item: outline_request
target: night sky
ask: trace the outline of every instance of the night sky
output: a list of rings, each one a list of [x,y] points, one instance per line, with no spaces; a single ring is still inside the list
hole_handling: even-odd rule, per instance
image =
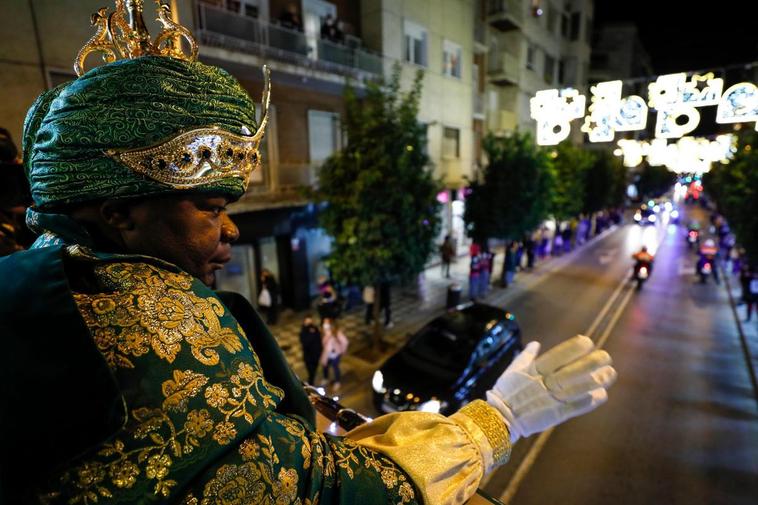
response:
[[[594,23],[598,25],[605,21],[631,21],[638,25],[643,45],[651,56],[654,70],[659,74],[720,68],[730,65],[758,61],[758,0],[740,0],[709,2],[702,0],[639,0],[633,1],[611,0],[595,0],[595,12]]]

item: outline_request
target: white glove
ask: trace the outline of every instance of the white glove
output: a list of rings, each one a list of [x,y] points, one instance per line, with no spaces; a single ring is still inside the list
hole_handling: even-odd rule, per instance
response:
[[[617,376],[615,369],[611,366],[612,360],[607,352],[595,349],[593,341],[586,336],[578,335],[551,349],[538,358],[540,343],[531,341],[498,379],[493,388],[487,392],[487,401],[503,415],[510,429],[512,443],[521,438],[545,430],[569,419],[591,411],[607,400],[607,388],[613,384]]]

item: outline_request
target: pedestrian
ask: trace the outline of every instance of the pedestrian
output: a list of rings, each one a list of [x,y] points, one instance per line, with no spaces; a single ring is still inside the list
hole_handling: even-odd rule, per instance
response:
[[[387,281],[382,281],[379,286],[380,290],[379,295],[380,310],[384,310],[384,326],[388,329],[392,328],[394,325],[391,318],[391,284]]]
[[[373,316],[375,296],[375,289],[372,285],[367,285],[363,288],[362,297],[363,301],[365,305],[365,310],[364,321],[366,325],[370,325],[373,320]]]
[[[158,501],[167,505],[198,503],[308,503],[433,504],[468,500],[488,473],[506,462],[514,442],[596,408],[607,399],[605,391],[616,377],[608,356],[585,337],[576,337],[543,354],[536,342],[528,344],[487,393],[488,401],[475,400],[449,417],[418,411],[383,416],[343,437],[319,435],[313,406],[264,321],[244,296],[212,290],[216,271],[228,261],[239,232],[226,207],[244,195],[258,162],[269,109],[270,83],[266,72],[261,113],[238,81],[227,72],[200,62],[180,45],[156,46],[145,31],[141,2],[117,2],[134,22],[120,25],[123,48],[112,39],[107,17],[96,16],[98,39],[81,49],[76,64],[78,78],[42,93],[27,113],[23,138],[24,166],[35,204],[27,210],[27,222],[40,236],[29,249],[0,258],[0,333],[7,358],[0,369],[2,428],[0,432],[0,503],[72,503]],[[105,48],[118,60],[85,72],[81,67],[89,53]],[[566,391],[556,389],[564,382],[577,385],[582,403],[557,401]],[[193,42],[190,31],[163,31],[166,40],[180,34]],[[545,365],[562,373],[554,382]],[[172,19],[164,2],[159,15]],[[522,401],[523,391],[531,391],[528,404]]]
[[[527,236],[524,245],[525,251],[527,258],[527,263],[526,267],[528,270],[532,270],[534,266],[535,254],[535,241],[531,236]]]
[[[452,239],[450,235],[446,235],[442,244],[440,247],[440,251],[442,266],[442,275],[446,278],[450,278],[450,266],[455,254],[454,245]]]
[[[485,242],[481,247],[480,258],[480,275],[478,285],[478,298],[484,298],[488,293],[492,268],[493,255],[489,250],[489,245]]]
[[[314,322],[310,314],[305,316],[301,327],[299,336],[302,348],[303,358],[306,368],[308,376],[308,383],[313,385],[323,349],[322,340],[322,336],[318,326]]]
[[[740,273],[740,282],[742,290],[742,300],[746,307],[746,322],[751,320],[752,314],[758,302],[758,276],[753,268],[751,268],[747,263],[744,264]]]
[[[469,297],[473,302],[478,298],[480,290],[480,283],[482,266],[480,252],[480,247],[477,243],[473,243],[470,247],[470,258],[469,281]]]
[[[324,276],[319,277],[319,291],[320,295],[317,308],[322,324],[325,318],[335,319],[339,316],[337,291],[334,286],[333,283]]]
[[[515,277],[517,264],[516,251],[517,246],[515,242],[509,242],[506,247],[505,255],[503,264],[502,281],[501,279],[502,285],[505,289],[513,282]]]
[[[571,223],[566,224],[563,230],[562,235],[564,251],[567,253],[571,251],[572,227]]]
[[[259,305],[262,307],[267,318],[267,324],[275,325],[278,319],[278,309],[279,287],[273,273],[267,269],[263,269],[261,273],[261,291],[259,297]]]
[[[341,384],[341,380],[340,359],[348,349],[348,341],[335,319],[326,318],[323,322],[322,327],[322,350],[320,358],[320,362],[323,367],[324,380],[331,386],[334,393],[340,392]],[[329,381],[329,370],[334,371],[334,381]]]

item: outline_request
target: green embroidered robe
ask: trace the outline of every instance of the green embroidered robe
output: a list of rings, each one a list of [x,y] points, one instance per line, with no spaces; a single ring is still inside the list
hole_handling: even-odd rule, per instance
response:
[[[86,234],[66,217],[36,214],[37,226],[48,230],[31,249],[0,259],[0,328],[7,366],[2,367],[2,413],[0,423],[2,442],[0,497],[9,503],[40,499],[46,503],[314,504],[319,503],[416,503],[416,490],[405,473],[392,460],[348,440],[321,434],[313,430],[313,410],[270,333],[250,305],[239,296],[216,294],[196,279],[169,264],[153,258],[95,253]]]

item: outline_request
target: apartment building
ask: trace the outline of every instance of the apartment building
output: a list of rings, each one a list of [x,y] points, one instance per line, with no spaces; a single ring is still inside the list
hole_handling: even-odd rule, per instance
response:
[[[573,87],[585,93],[588,80],[593,26],[593,0],[482,0],[480,14],[484,22],[487,42],[486,61],[486,131],[502,134],[516,129],[535,132],[535,124],[530,115],[529,101],[538,90],[554,88]],[[577,134],[573,141],[581,142],[581,135]]]

